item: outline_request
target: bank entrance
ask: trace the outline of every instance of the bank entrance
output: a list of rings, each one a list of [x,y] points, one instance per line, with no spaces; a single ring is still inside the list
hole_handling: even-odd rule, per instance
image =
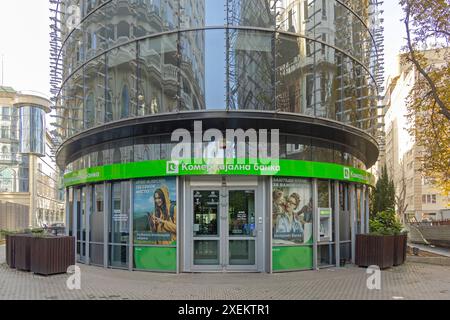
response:
[[[184,247],[185,259],[185,271],[197,272],[214,271],[225,272],[229,271],[254,272],[263,270],[264,242],[264,220],[263,209],[264,198],[261,186],[258,186],[258,178],[220,177],[215,179],[190,179],[185,192],[186,216],[186,239]]]

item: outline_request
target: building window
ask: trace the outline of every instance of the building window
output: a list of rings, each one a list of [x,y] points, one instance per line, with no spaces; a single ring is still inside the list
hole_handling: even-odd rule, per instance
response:
[[[304,19],[305,21],[309,19],[308,8],[308,0],[305,0],[304,3]]]
[[[435,194],[428,194],[426,195],[422,195],[422,203],[425,204],[436,204],[437,202],[437,195]]]
[[[327,45],[323,44],[321,46],[321,51],[322,55],[325,55],[326,51],[326,46]],[[322,33],[322,35],[321,40],[325,43],[327,40],[326,34],[324,33]]]
[[[313,104],[313,95],[314,79],[314,75],[310,74],[306,76],[306,107],[308,108],[312,108]]]
[[[322,0],[322,19],[326,20],[327,18],[327,1],[329,0]]]
[[[11,111],[10,107],[2,107],[2,113],[1,111],[2,120],[4,120],[9,121],[10,119]]]
[[[129,115],[129,101],[130,103],[129,92],[128,87],[125,85],[122,90],[122,103],[121,114],[121,118],[127,118]]]
[[[1,134],[0,138],[7,139],[9,139],[10,135],[9,134],[10,131],[8,126],[2,126],[1,129]]]

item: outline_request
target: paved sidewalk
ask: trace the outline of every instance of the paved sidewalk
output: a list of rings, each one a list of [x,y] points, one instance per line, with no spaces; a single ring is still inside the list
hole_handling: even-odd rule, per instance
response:
[[[421,250],[444,256],[449,257],[450,257],[450,248],[446,248],[434,246],[426,245],[422,244],[408,243],[408,246],[412,247],[416,247],[420,249]]]
[[[221,274],[182,274],[178,275],[140,272],[131,272],[119,270],[107,270],[95,267],[80,265],[82,274],[81,283],[82,290],[71,291],[66,288],[67,275],[58,275],[50,277],[44,277],[9,269],[4,262],[5,257],[4,246],[0,246],[0,299],[113,299],[117,300],[138,299],[184,299],[221,299],[238,300],[256,299],[260,300],[273,299],[435,299],[450,299],[450,267],[437,266],[415,263],[407,263],[402,266],[382,271],[381,290],[368,290],[366,286],[367,276],[366,269],[351,266],[339,269],[271,274],[252,273],[248,274],[235,273]]]

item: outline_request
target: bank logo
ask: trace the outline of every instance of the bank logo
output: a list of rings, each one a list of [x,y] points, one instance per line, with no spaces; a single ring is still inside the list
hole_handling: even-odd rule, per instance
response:
[[[166,173],[169,174],[178,174],[179,172],[179,162],[177,161],[169,161],[167,162]]]
[[[350,168],[344,168],[344,179],[350,179]]]

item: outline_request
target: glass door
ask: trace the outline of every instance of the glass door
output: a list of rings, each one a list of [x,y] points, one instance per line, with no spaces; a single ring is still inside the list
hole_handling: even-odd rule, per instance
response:
[[[218,188],[214,189],[192,189],[192,201],[193,205],[192,218],[192,270],[197,271],[255,271],[257,267],[256,258],[257,239],[255,201],[255,189],[244,189],[234,190],[230,188]]]
[[[217,189],[215,190],[194,190],[193,195],[193,267],[201,266],[201,269],[212,270],[222,268],[221,239],[221,221],[220,217],[221,209],[221,191]]]
[[[226,268],[229,270],[239,269],[240,270],[251,270],[256,269],[256,244],[257,234],[255,208],[255,190],[228,190],[228,202],[227,211],[228,213],[227,238],[225,242],[226,257],[227,255]]]

